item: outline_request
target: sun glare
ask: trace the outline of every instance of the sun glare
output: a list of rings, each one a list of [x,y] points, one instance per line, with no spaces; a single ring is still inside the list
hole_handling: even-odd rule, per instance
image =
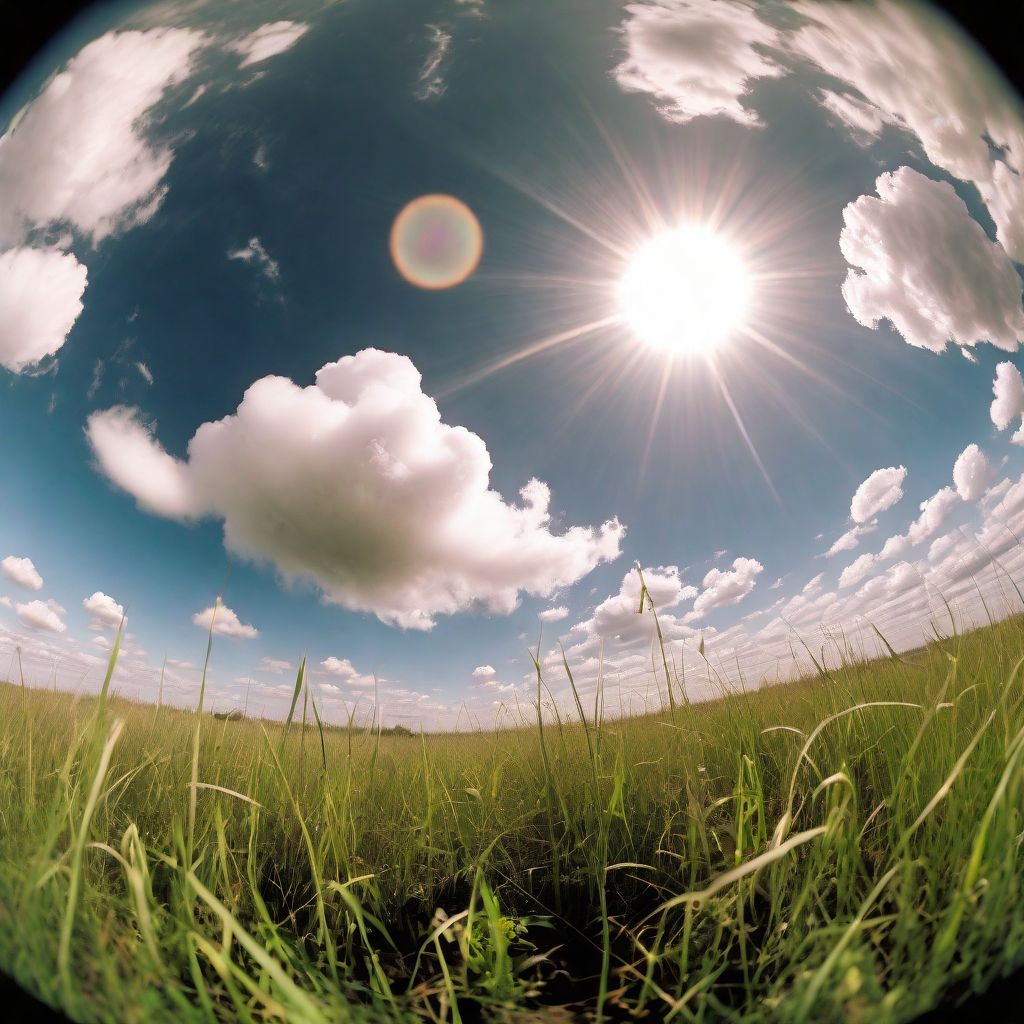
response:
[[[688,225],[664,233],[653,239],[634,256],[621,282],[620,299],[624,318],[638,337],[653,348],[671,355],[709,353],[728,341],[742,324],[750,296],[750,278],[742,261],[726,241],[705,226]]]

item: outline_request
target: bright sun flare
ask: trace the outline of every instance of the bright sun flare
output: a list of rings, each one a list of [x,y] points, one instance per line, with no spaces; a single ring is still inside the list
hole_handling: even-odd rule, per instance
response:
[[[620,297],[625,318],[638,337],[655,349],[671,354],[708,353],[726,342],[743,322],[751,290],[750,278],[742,262],[727,242],[706,227],[690,224],[665,233],[653,239],[633,257],[621,284]]]

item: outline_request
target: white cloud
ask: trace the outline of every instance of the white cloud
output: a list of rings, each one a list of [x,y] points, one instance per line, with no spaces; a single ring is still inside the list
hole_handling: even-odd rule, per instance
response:
[[[141,361],[137,361],[133,364],[147,385],[152,385],[154,381],[153,375],[147,364]]]
[[[340,659],[332,655],[320,663],[323,670],[332,675],[340,677],[347,685],[355,687],[364,687],[373,686],[377,683],[373,675],[361,674],[356,670],[349,659]]]
[[[961,498],[967,501],[975,501],[983,495],[995,478],[995,469],[989,463],[986,457],[977,444],[971,444],[966,447],[956,459],[953,469],[953,478],[956,489]]]
[[[592,618],[573,627],[573,631],[596,637],[615,638],[626,641],[650,637],[654,628],[652,617],[647,609],[640,615],[641,582],[637,569],[633,568],[624,576],[618,592],[608,597],[595,608]],[[663,630],[672,633],[678,621],[666,612],[697,595],[697,588],[682,583],[678,566],[644,567],[643,576],[649,597],[659,617]]]
[[[901,556],[913,547],[934,535],[940,529],[949,513],[960,500],[960,496],[954,488],[944,487],[920,504],[920,515],[909,527],[907,533],[888,538],[878,556],[879,561]]]
[[[896,504],[903,496],[902,486],[907,472],[906,467],[902,466],[881,468],[871,473],[858,487],[851,501],[851,517],[856,524],[863,524],[872,520],[875,516]]]
[[[856,559],[842,571],[839,580],[839,588],[846,588],[857,583],[871,571],[877,559],[875,555],[866,553]]]
[[[61,348],[83,308],[81,298],[87,283],[87,270],[73,255],[56,250],[19,246],[0,253],[0,309],[4,310],[0,322],[0,365],[16,374],[34,365]],[[3,188],[0,176],[0,195]]]
[[[151,429],[141,422],[136,409],[119,406],[90,416],[86,425],[86,434],[101,469],[113,483],[132,494],[143,509],[172,518],[184,519],[198,517],[205,511],[197,501],[191,488],[186,465],[170,456],[154,442]]]
[[[265,24],[243,37],[228,44],[226,48],[243,56],[239,67],[243,68],[263,61],[290,49],[309,29],[308,25],[291,21],[284,20]]]
[[[1024,381],[1019,370],[1013,363],[1006,361],[997,365],[993,386],[994,399],[990,408],[991,418],[998,430],[1002,431],[1008,428],[1013,421],[1024,416]],[[1014,444],[1024,444],[1024,422],[1011,438]]]
[[[1024,310],[1021,299],[1022,281],[1004,249],[988,237],[949,183],[935,181],[906,166],[876,179],[878,198],[864,195],[844,209],[840,248],[851,268],[841,290],[850,311],[858,322],[873,329],[887,319],[909,344],[939,353],[951,342],[966,347],[985,341],[1012,352],[1024,336]]]
[[[734,605],[742,600],[754,589],[757,577],[763,570],[763,565],[754,559],[739,556],[733,561],[731,570],[725,571],[714,568],[704,577],[701,594],[696,598],[691,615],[695,618],[700,617],[717,608]]]
[[[824,573],[820,573],[806,583],[801,592],[804,595],[810,595],[817,592],[821,589]]]
[[[477,680],[486,680],[493,679],[497,674],[496,669],[489,665],[483,665],[475,668],[471,673],[473,678]]]
[[[567,606],[558,606],[543,610],[538,614],[538,618],[543,622],[548,623],[552,623],[561,621],[567,618],[569,614],[569,610]]]
[[[894,122],[893,118],[874,105],[848,93],[839,93],[829,90],[821,90],[817,96],[822,106],[848,128],[854,140],[863,145],[877,140],[885,124]]]
[[[212,622],[214,634],[233,638],[246,639],[253,639],[259,636],[259,632],[254,626],[242,623],[235,611],[223,604],[218,607],[211,606],[193,615],[192,620],[193,624],[209,632]]]
[[[57,222],[70,225],[94,242],[152,217],[163,196],[162,181],[173,157],[170,147],[153,145],[146,137],[150,113],[168,88],[189,74],[194,56],[207,38],[192,30],[164,28],[149,31],[109,33],[86,45],[15,118],[0,142],[0,242],[18,242],[27,229]]]
[[[452,35],[439,25],[432,24],[427,26],[431,45],[430,51],[417,77],[415,95],[418,100],[427,100],[439,97],[446,91],[447,85],[441,72],[441,67],[450,50]]]
[[[280,273],[279,264],[273,259],[269,255],[259,238],[254,236],[243,247],[228,251],[227,256],[229,260],[238,260],[255,266],[262,275],[273,281],[278,281]]]
[[[89,597],[84,599],[82,603],[85,610],[89,613],[93,623],[101,627],[116,627],[121,624],[124,614],[124,607],[111,597],[97,590]]]
[[[878,521],[873,519],[863,524],[856,524],[837,539],[825,553],[825,557],[832,557],[839,553],[855,549],[859,544],[860,538],[873,532],[878,528]]]
[[[294,670],[294,666],[288,661],[265,656],[261,659],[260,668],[264,671],[276,674]]]
[[[713,4],[678,0],[645,4],[633,3],[626,7],[627,16],[620,29],[626,51],[625,59],[614,69],[614,76],[622,90],[651,94],[660,113],[669,121],[682,124],[703,116],[724,116],[745,125],[759,124],[756,114],[742,103],[756,80],[780,76],[785,71],[764,53],[764,48],[777,45],[780,39],[778,31],[759,19],[753,6],[743,0],[720,0]]]
[[[872,4],[815,0],[793,6],[810,22],[787,39],[787,48],[819,64],[829,75],[844,81],[889,118],[917,135],[930,162],[954,176],[975,183],[995,222],[1001,244],[1014,259],[1024,261],[1024,126],[1018,101],[983,53],[927,4],[879,0]]]
[[[30,558],[23,558],[10,555],[4,558],[0,564],[0,571],[9,579],[26,590],[35,591],[42,589],[44,581]]]
[[[149,510],[178,520],[213,515],[223,520],[226,547],[239,556],[272,561],[286,579],[305,577],[318,583],[326,600],[407,628],[430,629],[437,614],[450,614],[481,604],[492,612],[507,613],[517,607],[520,591],[545,598],[619,555],[624,529],[615,518],[598,527],[571,527],[558,534],[552,531],[547,484],[532,479],[521,491],[522,505],[511,505],[488,486],[491,464],[484,440],[466,429],[443,424],[435,402],[421,391],[421,377],[409,358],[371,348],[321,368],[314,385],[302,388],[283,377],[263,377],[248,389],[236,414],[201,426],[188,444],[188,460],[176,460],[161,447],[133,409],[118,407],[91,416],[86,431],[102,472]]]
[[[17,603],[14,609],[22,623],[28,628],[60,634],[65,632],[67,627],[60,617],[65,611],[60,605],[53,601],[34,600],[27,603]]]

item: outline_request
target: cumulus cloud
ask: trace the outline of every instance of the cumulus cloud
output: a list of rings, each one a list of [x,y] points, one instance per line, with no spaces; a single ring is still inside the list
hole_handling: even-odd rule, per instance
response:
[[[574,626],[572,631],[602,638],[616,638],[626,641],[650,637],[653,629],[653,621],[649,613],[640,614],[641,575],[634,567],[624,576],[618,592],[608,597],[596,607],[591,618]],[[659,616],[663,630],[673,633],[676,620],[666,612],[695,597],[698,592],[696,588],[683,582],[677,566],[646,567],[642,572],[648,595]]]
[[[880,552],[873,554],[868,553],[859,557],[844,569],[840,576],[839,587],[845,588],[856,584],[866,577],[878,563],[904,555],[912,548],[933,536],[943,525],[950,512],[961,500],[957,491],[950,487],[944,487],[919,505],[920,514],[910,525],[906,533],[892,536],[887,539]],[[873,590],[866,595],[872,596]]]
[[[253,639],[259,636],[259,632],[254,626],[241,622],[236,612],[226,605],[221,604],[217,606],[211,606],[193,615],[192,620],[193,624],[209,632],[212,623],[212,632],[217,635],[241,639]]]
[[[471,674],[475,680],[486,680],[493,679],[497,674],[496,669],[489,665],[475,667]]]
[[[995,478],[995,470],[989,463],[986,457],[977,444],[971,444],[966,447],[956,459],[953,469],[953,478],[957,493],[964,501],[975,501],[985,493]]]
[[[91,596],[84,599],[82,605],[89,614],[93,625],[100,628],[109,627],[116,627],[120,625],[124,616],[124,607],[111,597],[97,590]]]
[[[569,610],[567,606],[559,606],[542,610],[537,617],[543,622],[550,623],[561,621],[567,618],[569,614]]]
[[[31,559],[9,555],[0,562],[0,569],[5,577],[24,589],[32,591],[38,591],[42,589],[44,581]]]
[[[229,260],[240,261],[253,265],[262,275],[275,282],[279,279],[280,273],[279,265],[268,253],[259,238],[254,236],[243,246],[237,249],[228,251],[227,256]]]
[[[903,496],[902,486],[908,470],[902,466],[882,468],[874,471],[859,485],[851,501],[851,517],[856,524],[867,523],[880,513],[894,506]]]
[[[67,627],[60,617],[66,611],[54,601],[33,600],[27,603],[19,603],[15,605],[15,610],[20,621],[26,626],[31,629],[60,634],[64,633]]]
[[[302,388],[283,377],[263,377],[249,388],[235,414],[201,426],[188,444],[188,459],[175,459],[162,448],[135,409],[119,407],[92,415],[85,430],[102,471],[148,510],[177,520],[213,515],[223,520],[226,547],[239,556],[272,562],[286,579],[305,577],[317,582],[326,600],[407,628],[430,629],[437,614],[451,614],[479,604],[494,612],[508,613],[517,606],[521,591],[543,598],[579,580],[598,564],[618,557],[624,529],[615,518],[596,528],[573,526],[557,534],[552,528],[548,485],[533,479],[520,490],[521,504],[510,504],[489,487],[491,461],[483,439],[464,428],[443,424],[435,402],[421,390],[421,376],[407,357],[368,348],[320,369],[314,385]]]
[[[884,560],[903,555],[911,548],[931,537],[941,528],[949,513],[960,502],[960,496],[954,488],[944,487],[920,504],[920,516],[912,522],[906,533],[888,538],[877,559]]]
[[[200,32],[174,28],[108,33],[85,46],[15,118],[9,131],[0,139],[0,194],[5,198],[0,213],[0,242],[18,240],[25,230],[57,222],[69,225],[94,242],[150,218],[163,197],[162,182],[173,157],[170,147],[156,145],[147,138],[151,112],[169,87],[189,75],[195,55],[207,40]]]
[[[851,268],[841,290],[850,311],[860,324],[875,329],[881,320],[888,320],[909,344],[939,353],[951,342],[964,347],[986,342],[1013,352],[1024,335],[1024,309],[1021,298],[1022,282],[1005,250],[988,237],[949,183],[935,181],[906,166],[882,175],[876,181],[877,196],[862,196],[844,209],[840,248]]]
[[[170,518],[185,519],[199,517],[205,510],[192,489],[185,464],[169,455],[155,443],[150,426],[142,422],[137,409],[120,406],[90,415],[86,427],[86,435],[103,473],[117,486],[133,495],[141,508]]]
[[[763,570],[763,565],[753,558],[738,557],[734,561],[730,570],[724,571],[714,568],[708,572],[702,583],[702,589],[693,606],[692,617],[700,617],[717,608],[734,605],[740,602],[754,589],[757,577]]]
[[[376,681],[373,675],[359,673],[349,659],[340,659],[335,656],[331,656],[320,663],[322,670],[334,676],[340,677],[345,684],[355,687],[375,686]]]
[[[1014,260],[1024,261],[1024,126],[1020,104],[986,57],[942,16],[924,4],[882,0],[870,4],[815,0],[794,5],[806,23],[786,40],[786,49],[818,64],[827,74],[842,81],[890,119],[917,136],[930,162],[957,178],[975,184],[996,224],[999,241]]]
[[[246,35],[228,44],[227,49],[239,54],[243,57],[238,67],[242,68],[258,63],[288,50],[308,31],[309,25],[292,21],[283,20],[265,24]]]
[[[825,553],[825,557],[832,557],[839,553],[855,549],[859,544],[860,538],[873,532],[878,528],[877,520],[872,520],[863,524],[856,524],[839,537]]]
[[[877,559],[874,554],[867,553],[860,556],[844,569],[840,575],[839,582],[840,588],[846,588],[860,582],[873,568]]]
[[[745,125],[759,124],[757,115],[742,102],[756,80],[781,76],[785,71],[765,51],[781,40],[778,31],[758,18],[755,8],[745,0],[719,0],[715,3],[666,1],[646,4],[635,3],[627,5],[627,17],[620,30],[627,56],[612,72],[622,90],[652,95],[659,112],[669,121],[682,124],[703,116],[723,116]]]
[[[18,374],[61,349],[83,308],[81,298],[86,286],[87,270],[73,255],[56,250],[19,246],[0,253],[0,309],[4,310],[0,322],[0,366]]]
[[[1012,363],[1007,361],[997,365],[993,386],[994,399],[990,408],[991,419],[999,431],[1005,430],[1016,420],[1024,416],[1024,381],[1018,368]],[[1024,422],[1011,438],[1014,444],[1024,444]]]

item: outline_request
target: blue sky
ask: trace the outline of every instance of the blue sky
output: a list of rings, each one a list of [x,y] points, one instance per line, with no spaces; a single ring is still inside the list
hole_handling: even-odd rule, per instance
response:
[[[724,664],[741,651],[755,677],[776,669],[791,645],[767,627],[784,597],[795,631],[881,618],[909,645],[918,642],[939,590],[962,598],[964,617],[978,614],[963,560],[1018,515],[1021,451],[990,411],[994,376],[1023,336],[1015,210],[1024,210],[1024,128],[1018,100],[926,8],[825,4],[812,22],[800,4],[581,3],[496,5],[397,1],[389,3],[254,5],[125,5],[79,21],[0,106],[0,196],[13,214],[0,224],[0,299],[20,304],[17,328],[0,326],[0,557],[31,560],[42,586],[16,561],[0,580],[0,655],[20,644],[33,677],[69,687],[97,685],[109,624],[82,605],[97,592],[127,611],[131,641],[119,681],[124,692],[152,698],[163,656],[194,667],[174,667],[170,698],[189,703],[206,638],[192,621],[218,594],[254,636],[216,637],[212,693],[225,706],[254,678],[253,705],[278,714],[289,668],[307,653],[334,718],[378,674],[391,719],[444,725],[467,703],[480,717],[517,695],[545,608],[568,610],[545,630],[547,649],[561,635],[586,687],[594,684],[596,646],[627,690],[650,693],[650,623],[612,614],[633,602],[630,566],[646,566],[678,656],[694,659],[701,634]],[[206,469],[181,470],[187,514],[159,487],[161,451],[181,461],[197,428],[235,413],[249,385],[273,375],[309,389],[318,369],[371,347],[409,359],[423,379],[402,396],[412,424],[433,398],[445,428],[470,430],[485,446],[498,505],[464,503],[465,537],[445,571],[434,560],[433,477],[389,500],[369,475],[345,489],[334,475],[353,453],[327,450],[295,471],[310,391],[281,429],[210,439]],[[713,357],[665,358],[618,322],[486,373],[535,342],[617,313],[616,283],[649,236],[687,219],[714,220],[752,270],[755,298],[743,329]],[[393,266],[386,243],[395,214],[413,197],[452,193],[473,209],[486,237],[483,261],[468,282],[438,293],[412,287]],[[940,109],[960,112],[953,139],[900,90],[905,68],[878,69],[869,39],[907,37]],[[851,498],[876,470],[905,468],[853,549],[820,557],[851,525]],[[907,530],[923,501],[951,487],[909,540],[841,586],[843,569]],[[104,74],[148,60],[150,92],[110,106]],[[522,526],[520,488],[536,477],[551,489],[550,522]],[[525,553],[497,556],[512,521],[554,558],[546,569]],[[89,182],[69,145],[99,151],[96,174],[124,162],[115,184]],[[968,459],[976,485],[953,486],[953,461],[973,443]],[[1008,370],[1003,395],[1011,422],[1024,411]],[[1000,567],[986,564],[982,587],[1005,589]],[[61,68],[72,85],[58,97],[46,80]],[[415,440],[416,458],[433,459],[429,429]],[[25,362],[26,336],[49,350]],[[39,159],[51,170],[39,180],[24,169]],[[600,531],[614,520],[626,528],[620,540]],[[225,523],[246,540],[225,547]],[[270,488],[278,470],[297,486]],[[843,294],[848,273],[868,282]],[[62,137],[65,116],[85,127]],[[19,269],[40,252],[38,275]],[[361,480],[371,497],[353,509]]]

